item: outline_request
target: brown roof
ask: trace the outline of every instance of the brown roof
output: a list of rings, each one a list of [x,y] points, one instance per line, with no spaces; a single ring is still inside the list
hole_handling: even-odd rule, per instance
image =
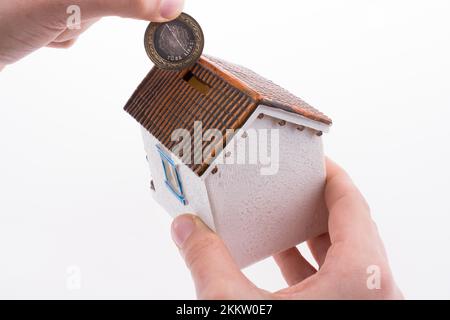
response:
[[[178,142],[171,141],[171,135],[174,130],[182,128],[188,130],[194,137],[194,121],[201,121],[203,133],[210,129],[216,129],[222,132],[225,140],[227,129],[237,130],[241,128],[258,106],[262,104],[276,108],[280,108],[326,124],[332,124],[330,119],[289,92],[249,70],[208,56],[204,56],[190,69],[177,72],[153,68],[137,89],[126,105],[124,109],[164,145],[170,151]],[[197,79],[209,87],[206,93],[196,89],[185,80],[185,76],[190,72]],[[209,161],[214,157],[214,153],[202,163],[187,165],[200,176],[207,169]],[[224,141],[214,141],[214,147],[212,142],[202,142],[203,149],[215,147],[219,144],[223,145]],[[192,141],[192,146],[199,141]]]

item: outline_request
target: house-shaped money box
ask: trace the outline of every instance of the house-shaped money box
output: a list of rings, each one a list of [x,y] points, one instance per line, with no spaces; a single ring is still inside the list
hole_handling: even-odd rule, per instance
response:
[[[322,142],[322,134],[328,131],[331,122],[329,118],[286,90],[245,68],[208,56],[202,56],[200,60],[190,68],[179,71],[169,71],[153,68],[127,103],[125,110],[141,125],[146,153],[152,177],[150,184],[154,198],[172,216],[188,213],[195,213],[212,229],[222,237],[240,267],[244,267],[280,251],[287,249],[327,231],[327,211],[324,205],[323,194],[326,175]]]

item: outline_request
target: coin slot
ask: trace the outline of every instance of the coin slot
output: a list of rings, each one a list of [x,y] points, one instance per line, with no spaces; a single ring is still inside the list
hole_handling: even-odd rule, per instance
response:
[[[199,79],[190,71],[186,73],[186,74],[183,78],[184,82],[185,81],[192,87],[203,94],[206,95],[210,89],[210,87],[205,83]]]

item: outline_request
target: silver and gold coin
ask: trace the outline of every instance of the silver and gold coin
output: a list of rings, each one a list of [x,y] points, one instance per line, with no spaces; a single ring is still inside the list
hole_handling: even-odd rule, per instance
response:
[[[202,29],[196,20],[183,12],[176,20],[163,23],[150,23],[146,31],[144,41],[146,51],[149,57],[156,66],[162,69],[169,70],[180,70],[191,66],[199,59],[203,51],[204,45],[204,37]]]

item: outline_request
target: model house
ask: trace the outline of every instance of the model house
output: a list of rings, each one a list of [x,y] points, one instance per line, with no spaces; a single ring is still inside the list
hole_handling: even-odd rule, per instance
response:
[[[186,213],[195,213],[222,237],[239,265],[244,267],[280,251],[287,249],[327,231],[327,212],[324,205],[323,192],[325,181],[325,169],[322,142],[322,134],[328,130],[332,120],[289,92],[249,70],[208,56],[203,56],[193,67],[180,71],[169,71],[153,68],[127,103],[125,109],[142,127],[146,153],[152,176],[151,185],[154,198],[173,216]]]

